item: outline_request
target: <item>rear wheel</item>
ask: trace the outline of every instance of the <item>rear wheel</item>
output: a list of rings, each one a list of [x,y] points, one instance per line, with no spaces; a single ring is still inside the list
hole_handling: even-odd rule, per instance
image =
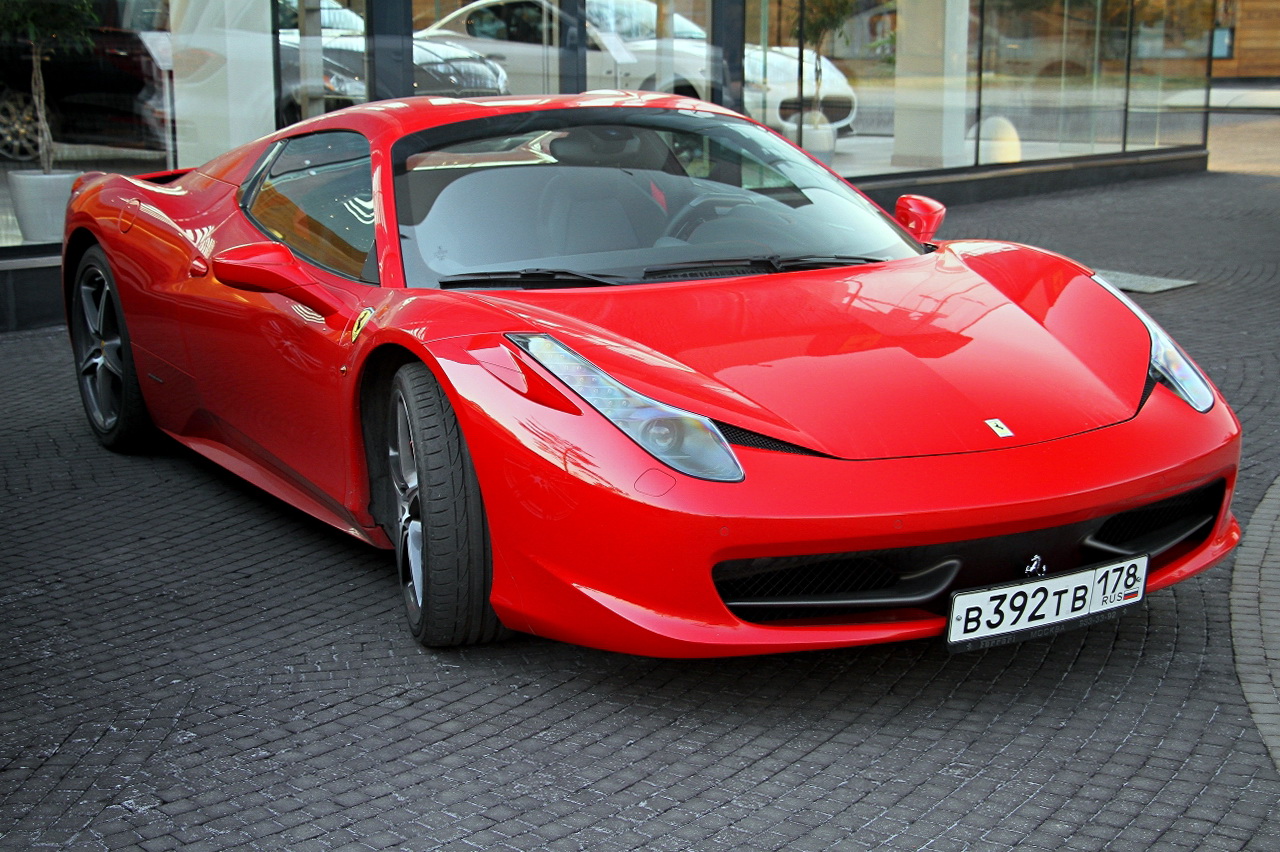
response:
[[[30,94],[10,89],[0,93],[0,156],[16,161],[31,161],[39,155],[39,136],[34,102]]]
[[[72,292],[69,325],[81,399],[91,428],[102,445],[116,452],[137,451],[153,433],[138,381],[123,313],[110,267],[101,248],[95,246],[85,253],[78,266]]]
[[[393,537],[406,614],[412,634],[425,647],[446,647],[494,641],[505,632],[489,602],[492,578],[488,529],[478,482],[453,409],[430,370],[419,362],[402,366],[394,376],[388,409],[387,448],[389,503],[394,513]]]

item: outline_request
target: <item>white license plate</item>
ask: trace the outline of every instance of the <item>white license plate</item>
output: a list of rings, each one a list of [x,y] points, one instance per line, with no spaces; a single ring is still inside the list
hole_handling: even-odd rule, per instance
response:
[[[1050,632],[1055,625],[1099,619],[1088,618],[1139,602],[1144,594],[1148,557],[1143,555],[1077,572],[953,594],[947,639],[952,646],[961,643],[969,647],[981,647],[1024,638],[1010,634]],[[1010,637],[1000,641],[994,637]]]

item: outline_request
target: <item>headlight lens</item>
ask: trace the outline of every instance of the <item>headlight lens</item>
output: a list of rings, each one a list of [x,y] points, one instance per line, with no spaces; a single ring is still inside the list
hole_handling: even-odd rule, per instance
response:
[[[1128,296],[1096,274],[1094,280],[1112,293],[1132,310],[1145,323],[1151,338],[1151,370],[1156,379],[1171,390],[1199,412],[1206,412],[1214,405],[1214,394],[1208,381],[1167,333]]]
[[[329,93],[362,101],[366,95],[366,88],[363,81],[355,78],[348,77],[340,73],[330,71],[324,78],[325,87]]]
[[[716,481],[735,482],[744,479],[744,472],[719,430],[709,419],[681,410],[640,394],[621,384],[550,336],[543,334],[510,334],[509,338],[650,454],[668,466],[694,477]]]

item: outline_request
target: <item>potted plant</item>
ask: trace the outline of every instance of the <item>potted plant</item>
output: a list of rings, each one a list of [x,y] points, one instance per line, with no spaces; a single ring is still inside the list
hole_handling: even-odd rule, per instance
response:
[[[4,38],[30,44],[32,66],[32,100],[39,142],[40,170],[14,170],[9,173],[10,187],[20,229],[27,242],[56,242],[61,240],[63,210],[78,172],[53,169],[53,148],[44,93],[43,63],[56,49],[71,50],[88,48],[92,43],[92,29],[98,22],[91,0],[3,0],[0,4],[0,32]]]
[[[787,129],[787,136],[804,147],[812,154],[829,163],[834,155],[837,133],[822,111],[823,58],[822,53],[827,38],[846,24],[854,11],[854,0],[810,0],[800,5],[793,33],[801,48],[807,44],[813,55],[813,92],[801,102],[799,111]],[[800,65],[798,73],[802,79],[805,75],[806,49],[799,49],[797,53]]]

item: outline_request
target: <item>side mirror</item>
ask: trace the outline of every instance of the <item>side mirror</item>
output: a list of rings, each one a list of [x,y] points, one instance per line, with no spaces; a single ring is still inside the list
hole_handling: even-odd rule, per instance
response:
[[[219,282],[228,287],[253,292],[276,293],[298,302],[324,316],[328,316],[340,310],[340,305],[329,296],[321,286],[315,284],[299,266],[296,257],[287,246],[274,242],[255,242],[221,251],[212,257],[212,271]]]
[[[930,242],[942,225],[946,212],[945,206],[932,198],[919,195],[902,195],[897,201],[895,207],[895,219],[916,239],[921,242]]]

